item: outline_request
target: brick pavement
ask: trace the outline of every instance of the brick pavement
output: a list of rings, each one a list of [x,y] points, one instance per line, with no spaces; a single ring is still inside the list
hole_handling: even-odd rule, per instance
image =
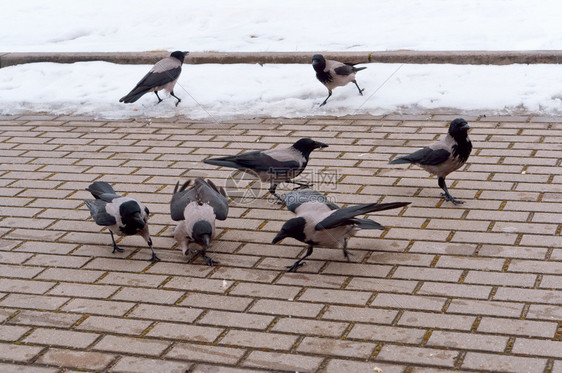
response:
[[[256,370],[341,372],[346,371],[383,372],[500,371],[562,372],[562,237],[562,120],[532,116],[468,117],[474,149],[467,165],[447,178],[453,195],[466,203],[458,206],[441,201],[437,180],[416,167],[387,166],[387,161],[443,136],[454,113],[410,116],[228,120],[219,124],[172,119],[163,120],[111,121],[79,117],[33,115],[0,119],[0,371],[58,372],[80,370],[153,372],[158,371],[230,372]],[[246,149],[267,149],[293,142],[308,135],[331,145],[314,153],[308,169],[320,188],[341,204],[377,201],[412,201],[407,208],[379,213],[375,219],[389,228],[385,231],[363,231],[350,241],[351,263],[345,261],[340,251],[318,248],[297,273],[286,273],[284,267],[304,254],[305,246],[289,238],[275,246],[269,242],[291,212],[264,199],[232,204],[228,220],[218,223],[219,235],[208,253],[221,264],[208,268],[200,258],[184,257],[174,243],[168,205],[175,182],[191,177],[209,177],[222,186],[230,171],[201,163],[209,155],[234,154]],[[126,237],[119,242],[126,252],[112,255],[109,234],[92,222],[82,200],[90,195],[83,189],[94,180],[113,182],[116,190],[142,200],[151,209],[151,233],[161,262],[149,263],[150,252],[141,237]]]

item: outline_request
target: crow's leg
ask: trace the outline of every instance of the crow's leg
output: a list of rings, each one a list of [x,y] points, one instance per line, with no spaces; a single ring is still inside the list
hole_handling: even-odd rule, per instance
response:
[[[446,185],[445,178],[443,177],[439,177],[438,180],[438,184],[443,190],[445,192],[440,194],[444,197],[445,201],[449,201],[456,205],[457,204],[461,204],[465,202],[456,199],[450,194]]]
[[[158,103],[162,102],[163,101],[159,96],[157,91],[154,91],[154,92],[158,99]]]
[[[175,96],[174,92],[172,91],[170,92],[171,96],[172,96],[178,100],[175,106],[179,106],[178,105],[181,101],[181,99],[179,97]]]
[[[305,263],[302,263],[303,260],[312,254],[313,250],[313,246],[311,245],[309,246],[308,247],[305,256],[298,260],[292,265],[291,266],[287,266],[288,270],[288,272],[296,272],[297,269]]]
[[[329,93],[327,97],[323,102],[323,103],[320,104],[320,107],[326,104],[327,100],[329,99],[332,94],[332,90],[329,90]]]
[[[124,252],[124,250],[116,245],[116,242],[115,242],[113,233],[110,229],[110,232],[112,240],[113,245],[113,249],[112,253],[119,252]]]
[[[347,247],[347,238],[344,242],[343,251],[345,259],[346,258],[349,263],[350,259],[350,256],[354,255],[352,254],[354,253],[348,252]]]
[[[363,96],[363,93],[364,89],[361,89],[358,85],[356,81],[357,80],[353,80],[353,82],[356,86],[361,96],[362,94]]]
[[[207,255],[206,253],[206,249],[204,249],[200,251],[200,255],[203,257],[206,262],[207,265],[209,266],[213,266],[219,264],[219,262],[214,260]]]
[[[277,184],[273,183],[272,183],[268,191],[269,191],[270,194],[274,196],[278,199],[278,204],[284,204],[285,202],[276,192]]]
[[[148,238],[147,242],[152,252],[152,255],[150,261],[154,263],[155,262],[161,260],[158,257],[155,253],[152,242],[151,238]]]

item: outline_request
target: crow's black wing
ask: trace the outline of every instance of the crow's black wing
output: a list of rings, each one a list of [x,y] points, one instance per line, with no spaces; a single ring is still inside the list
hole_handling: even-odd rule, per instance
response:
[[[97,199],[93,201],[84,201],[86,205],[89,209],[93,219],[98,225],[103,226],[108,226],[113,225],[117,223],[116,219],[111,215],[107,213],[105,207],[107,203],[100,199]]]
[[[174,221],[181,221],[185,219],[184,214],[185,207],[190,203],[197,200],[197,195],[195,189],[193,188],[186,189],[189,185],[191,181],[187,180],[179,189],[179,181],[175,186],[172,198],[170,205],[170,210],[171,216]]]
[[[295,160],[284,160],[280,161],[261,151],[253,151],[237,155],[224,157],[208,159],[204,161],[204,163],[240,169],[249,169],[258,172],[266,172],[274,174],[282,174],[291,172],[299,167],[299,163]]]
[[[394,202],[392,203],[386,203],[380,204],[374,203],[357,205],[339,209],[335,211],[315,226],[315,230],[328,229],[343,225],[356,224],[354,217],[360,215],[376,211],[380,211],[402,207],[411,203],[409,202]]]
[[[177,79],[181,72],[181,66],[163,71],[157,72],[151,71],[146,74],[137,84],[133,91],[143,91],[147,90],[164,85],[173,81]]]
[[[355,72],[356,71],[352,65],[345,64],[343,65],[338,67],[334,69],[334,72],[338,75],[349,75]]]

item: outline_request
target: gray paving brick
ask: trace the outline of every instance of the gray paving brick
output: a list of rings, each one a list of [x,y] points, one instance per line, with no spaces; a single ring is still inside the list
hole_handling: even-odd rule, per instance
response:
[[[555,150],[562,128],[557,119],[537,116],[468,116],[474,150],[466,166],[454,173],[449,183],[454,195],[466,202],[458,207],[441,200],[436,179],[417,167],[387,167],[387,163],[394,155],[413,151],[442,136],[450,119],[461,114],[441,110],[420,115],[401,115],[289,118],[236,118],[217,125],[208,120],[192,121],[182,117],[136,121],[96,120],[90,117],[30,115],[0,118],[0,341],[0,371],[181,371],[238,373],[248,371],[383,371],[387,372],[504,371],[561,371],[559,337],[562,249],[558,235],[562,221],[560,154]],[[304,254],[305,245],[293,240],[274,246],[271,240],[291,212],[260,197],[247,205],[233,199],[227,221],[217,223],[217,236],[209,253],[221,264],[209,268],[199,257],[183,256],[176,246],[168,207],[174,184],[182,178],[209,177],[220,186],[233,171],[201,163],[207,157],[259,149],[271,149],[289,145],[302,135],[327,141],[331,147],[312,155],[304,179],[325,175],[337,175],[338,184],[316,182],[314,188],[336,199],[339,205],[406,200],[412,204],[401,210],[383,211],[373,218],[388,227],[388,231],[362,230],[348,242],[352,258],[347,263],[340,250],[318,248],[298,273],[287,273],[285,267]],[[95,179],[113,183],[119,192],[140,198],[151,209],[151,234],[161,262],[150,264],[148,248],[141,236],[127,237],[118,242],[126,252],[112,255],[109,233],[92,222],[82,200],[92,198],[84,188]],[[280,185],[280,191],[288,191],[293,185]]]

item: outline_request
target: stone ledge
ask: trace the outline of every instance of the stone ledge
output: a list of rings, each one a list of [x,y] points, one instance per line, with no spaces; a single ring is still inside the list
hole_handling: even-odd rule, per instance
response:
[[[444,64],[484,64],[495,65],[518,64],[557,64],[562,63],[562,51],[556,50],[522,51],[423,51],[401,50],[400,51],[354,52],[193,52],[186,57],[185,64],[232,64],[236,63],[255,64],[275,63],[280,64],[309,64],[314,53],[323,53],[327,58],[356,63],[379,63]],[[152,64],[170,54],[166,51],[152,51],[148,52],[112,52],[48,53],[0,53],[0,68],[26,63],[43,62],[68,63],[92,61],[103,61],[121,64]]]

